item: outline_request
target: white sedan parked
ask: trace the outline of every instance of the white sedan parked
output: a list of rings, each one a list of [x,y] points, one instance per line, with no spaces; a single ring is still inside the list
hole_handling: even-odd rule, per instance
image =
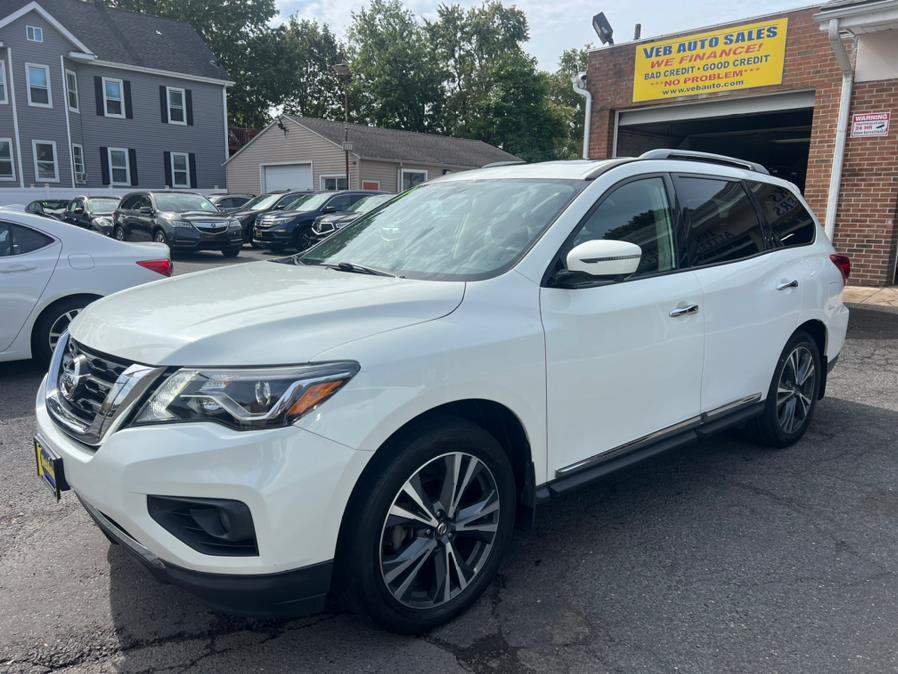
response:
[[[0,317],[0,362],[34,357],[48,363],[57,340],[77,313],[94,300],[126,288],[170,276],[173,268],[166,245],[123,243],[58,221],[0,207]]]

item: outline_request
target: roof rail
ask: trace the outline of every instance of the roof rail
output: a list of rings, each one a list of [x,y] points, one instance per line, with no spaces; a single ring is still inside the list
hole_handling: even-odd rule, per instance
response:
[[[661,159],[682,160],[699,161],[737,167],[769,175],[769,171],[761,164],[747,160],[711,153],[696,151],[672,149],[656,149],[645,152],[639,156],[639,159]]]
[[[484,165],[480,168],[491,168],[505,166],[526,164],[527,162],[523,160],[506,160],[489,163]]]

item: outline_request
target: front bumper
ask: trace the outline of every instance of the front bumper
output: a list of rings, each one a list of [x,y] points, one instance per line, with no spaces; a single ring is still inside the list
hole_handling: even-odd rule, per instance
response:
[[[265,246],[287,246],[293,242],[295,232],[291,229],[279,228],[267,228],[263,229],[256,226],[253,230],[253,243]]]
[[[37,432],[50,448],[63,459],[66,481],[87,507],[102,514],[175,574],[179,572],[254,577],[285,573],[330,562],[335,554],[337,537],[349,496],[371,455],[294,426],[251,432],[234,431],[212,423],[191,423],[127,428],[111,433],[96,450],[69,437],[51,419],[45,405],[46,379],[39,389],[36,401]],[[239,500],[251,511],[259,555],[227,556],[203,554],[172,534],[150,515],[147,504],[148,495]]]
[[[131,556],[146,567],[160,582],[180,587],[195,595],[211,607],[228,613],[264,617],[299,617],[321,612],[325,609],[331,581],[333,564],[330,560],[299,569],[275,574],[251,575],[217,574],[198,572],[163,561],[102,513],[82,500],[82,504],[89,515],[112,543],[122,545]]]
[[[228,230],[218,233],[208,233],[188,228],[175,228],[170,239],[170,249],[178,251],[218,250],[240,248],[244,244],[242,230]]]

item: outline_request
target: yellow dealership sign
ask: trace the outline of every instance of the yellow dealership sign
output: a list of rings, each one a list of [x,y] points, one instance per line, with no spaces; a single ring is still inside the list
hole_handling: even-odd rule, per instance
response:
[[[637,45],[634,81],[633,101],[637,102],[723,92],[778,84],[782,82],[788,18],[726,28],[695,35]]]

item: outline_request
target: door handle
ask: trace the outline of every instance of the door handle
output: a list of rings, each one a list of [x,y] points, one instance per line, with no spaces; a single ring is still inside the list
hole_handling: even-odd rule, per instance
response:
[[[32,266],[16,265],[7,267],[0,267],[0,273],[14,273],[30,271],[36,268]]]
[[[674,318],[686,315],[691,315],[699,313],[699,305],[695,304],[688,304],[690,305],[679,306],[670,311],[669,316]]]
[[[775,287],[779,291],[785,290],[791,288],[797,288],[799,285],[799,281],[796,279],[792,279],[794,280],[781,282]]]

